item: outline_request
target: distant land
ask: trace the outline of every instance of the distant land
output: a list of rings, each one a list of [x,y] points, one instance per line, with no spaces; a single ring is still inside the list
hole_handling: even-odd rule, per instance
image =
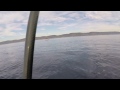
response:
[[[87,33],[72,33],[59,35],[52,35],[48,36],[36,37],[36,40],[49,39],[56,38],[69,37],[83,36],[87,36],[98,35],[113,35],[120,34],[120,32],[91,32]],[[15,43],[20,42],[24,42],[25,40],[25,38],[22,39],[16,40],[5,41],[1,42],[0,41],[0,45],[4,44]]]

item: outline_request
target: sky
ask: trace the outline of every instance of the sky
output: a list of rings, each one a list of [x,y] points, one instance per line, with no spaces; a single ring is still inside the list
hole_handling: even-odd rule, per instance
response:
[[[86,33],[89,32],[104,32],[115,31],[119,31],[120,33],[120,11],[40,11],[40,13],[38,23],[36,36],[38,37],[43,36],[55,35],[59,35],[69,33],[82,32]],[[25,38],[26,34],[28,18],[29,18],[30,11],[0,11],[0,42],[9,40],[13,40]]]

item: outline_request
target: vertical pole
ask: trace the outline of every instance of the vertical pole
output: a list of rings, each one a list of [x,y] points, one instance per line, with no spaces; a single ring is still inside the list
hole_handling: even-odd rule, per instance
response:
[[[24,60],[24,79],[32,79],[32,74],[33,62],[34,50],[35,38],[36,34],[37,22],[38,24],[39,11],[31,11],[30,14],[28,23],[27,30],[26,38],[25,45]]]

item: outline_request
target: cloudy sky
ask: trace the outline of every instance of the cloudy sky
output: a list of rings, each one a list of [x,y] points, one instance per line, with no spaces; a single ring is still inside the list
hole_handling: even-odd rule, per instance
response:
[[[90,32],[94,31],[98,32],[115,31],[120,31],[120,11],[41,11],[40,13],[38,25],[37,32],[37,36],[41,36],[56,35],[68,33],[77,32]],[[29,14],[31,12],[27,11],[0,11],[0,42],[2,41],[18,39],[25,38],[27,25]]]

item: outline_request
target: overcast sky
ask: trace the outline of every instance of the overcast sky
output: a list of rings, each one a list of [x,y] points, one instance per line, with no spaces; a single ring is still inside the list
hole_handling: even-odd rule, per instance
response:
[[[94,31],[98,32],[115,31],[120,31],[120,11],[41,11],[40,13],[38,25],[37,32],[37,36],[40,36],[55,35],[68,33],[77,32],[90,32]],[[11,40],[16,39],[25,38],[27,25],[29,14],[31,12],[27,11],[0,11],[0,41]]]

